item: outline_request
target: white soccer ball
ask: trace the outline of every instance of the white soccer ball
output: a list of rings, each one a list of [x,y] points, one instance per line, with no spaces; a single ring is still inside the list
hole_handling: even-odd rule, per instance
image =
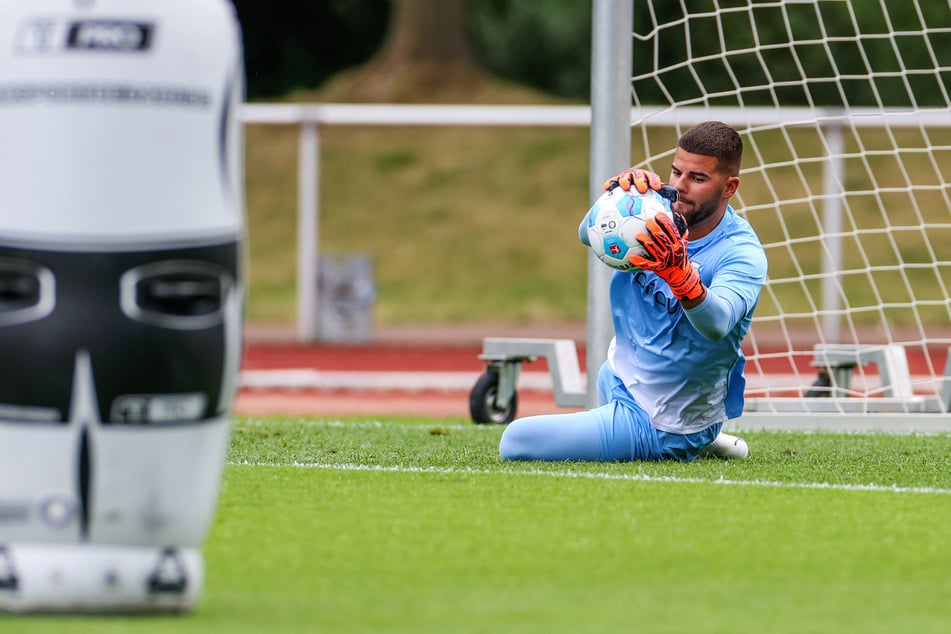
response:
[[[623,271],[632,271],[638,268],[628,260],[628,255],[635,254],[644,257],[647,253],[643,246],[636,238],[637,234],[646,231],[645,222],[659,213],[671,214],[670,201],[655,191],[651,190],[644,194],[615,187],[601,195],[588,213],[587,234],[591,248],[601,261],[612,268]]]

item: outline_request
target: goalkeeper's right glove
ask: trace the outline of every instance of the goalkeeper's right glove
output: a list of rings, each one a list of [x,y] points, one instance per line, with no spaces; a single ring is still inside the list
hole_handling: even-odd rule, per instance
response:
[[[653,271],[660,277],[666,281],[674,296],[680,301],[696,300],[702,298],[705,291],[698,272],[688,259],[688,234],[686,221],[678,214],[659,213],[645,223],[645,232],[639,233],[635,236],[648,253],[648,258],[633,254],[628,255],[628,260],[638,268]]]
[[[602,187],[605,190],[610,190],[616,187],[621,187],[624,191],[628,191],[634,188],[639,194],[645,194],[650,190],[660,190],[663,185],[662,181],[659,175],[653,172],[636,168],[630,168],[605,181]]]

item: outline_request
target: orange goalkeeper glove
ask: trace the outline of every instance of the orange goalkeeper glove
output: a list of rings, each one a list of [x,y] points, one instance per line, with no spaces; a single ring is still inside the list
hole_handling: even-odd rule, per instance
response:
[[[705,291],[698,273],[689,260],[687,252],[688,238],[685,219],[677,213],[670,216],[665,213],[659,213],[645,222],[647,233],[638,233],[636,237],[643,245],[649,256],[647,258],[631,254],[628,258],[634,265],[642,269],[653,271],[667,282],[674,295],[679,301],[694,300],[701,298]]]
[[[610,190],[618,186],[625,191],[629,191],[633,187],[639,194],[645,194],[650,190],[660,190],[663,184],[659,175],[650,171],[634,168],[630,168],[605,181],[602,187],[605,190]]]

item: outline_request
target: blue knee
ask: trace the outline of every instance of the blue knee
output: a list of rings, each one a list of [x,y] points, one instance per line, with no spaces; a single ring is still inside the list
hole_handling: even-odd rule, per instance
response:
[[[525,442],[519,437],[523,435],[519,431],[519,421],[514,421],[507,426],[503,432],[500,440],[499,447],[500,457],[504,460],[529,460],[533,458],[529,455],[530,443]]]
[[[601,438],[596,410],[584,412],[533,416],[513,421],[504,431],[500,440],[499,450],[502,460],[534,460],[551,461],[584,460],[589,461],[601,459]]]

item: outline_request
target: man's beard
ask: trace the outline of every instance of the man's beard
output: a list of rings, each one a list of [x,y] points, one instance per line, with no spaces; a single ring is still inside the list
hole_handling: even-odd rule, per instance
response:
[[[715,215],[718,207],[719,199],[711,199],[694,205],[690,211],[686,213],[677,210],[675,205],[683,203],[675,203],[674,210],[683,215],[687,223],[688,228],[700,224],[704,221]]]

